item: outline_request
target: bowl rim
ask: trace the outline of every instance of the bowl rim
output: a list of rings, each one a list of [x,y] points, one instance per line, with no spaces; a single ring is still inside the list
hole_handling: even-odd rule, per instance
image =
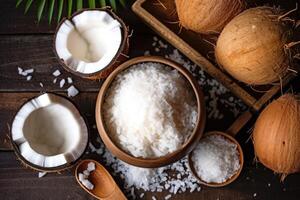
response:
[[[235,138],[228,134],[224,132],[218,131],[211,131],[204,134],[203,138],[213,135],[220,135],[237,145],[237,149],[239,153],[240,167],[236,173],[231,177],[224,182],[220,183],[209,183],[202,180],[197,173],[194,167],[193,161],[192,160],[192,156],[194,152],[194,150],[189,153],[188,158],[188,165],[190,170],[194,176],[201,184],[211,187],[220,187],[227,186],[238,178],[243,168],[244,162],[244,157],[242,148],[239,143]]]
[[[98,94],[96,105],[95,113],[96,117],[96,122],[99,134],[107,148],[118,158],[123,161],[129,164],[140,167],[149,168],[161,167],[167,165],[176,161],[182,158],[189,153],[195,148],[203,134],[204,129],[206,120],[205,104],[203,92],[195,79],[189,71],[182,66],[175,62],[165,58],[158,56],[141,56],[129,60],[125,62],[115,69],[108,77],[103,84]],[[194,92],[197,102],[197,107],[198,115],[196,125],[192,133],[187,141],[180,148],[173,152],[161,157],[147,158],[135,157],[129,153],[128,153],[116,145],[114,143],[109,136],[105,128],[104,120],[102,114],[102,107],[105,97],[106,92],[114,79],[119,73],[138,63],[144,63],[149,62],[160,63],[166,65],[175,69],[183,75],[187,80],[190,84]]]

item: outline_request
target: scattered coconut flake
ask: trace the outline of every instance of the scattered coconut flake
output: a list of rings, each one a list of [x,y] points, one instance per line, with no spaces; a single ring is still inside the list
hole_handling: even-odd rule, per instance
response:
[[[157,200],[155,196],[152,196],[152,200]]]
[[[81,173],[80,174],[79,172],[78,177],[81,182],[85,179],[87,179],[87,176],[85,174]]]
[[[53,81],[54,85],[57,81],[57,78],[56,77]]]
[[[90,171],[86,170],[84,170],[83,173],[84,175],[89,176],[90,175]]]
[[[39,172],[38,174],[38,178],[40,178],[44,177],[47,173],[48,172]]]
[[[75,86],[71,85],[67,90],[68,95],[69,97],[73,97],[77,95],[78,93],[79,95],[79,92],[77,88]]]
[[[62,74],[61,73],[59,70],[55,70],[52,74],[53,74],[53,76],[57,77]]]
[[[144,54],[145,56],[150,55],[150,51],[148,50],[144,52]]]
[[[20,67],[18,67],[18,73],[19,75],[26,76],[34,72],[34,69],[32,68],[25,70],[24,70]],[[26,77],[27,79],[29,78],[27,77]]]
[[[266,184],[269,186],[267,187],[271,187],[271,183]]]
[[[32,76],[30,75],[26,77],[26,80],[29,81],[32,79]]]
[[[81,182],[87,189],[92,190],[93,190],[94,186],[88,179],[85,179],[82,181]]]
[[[42,82],[38,83],[40,84],[40,87],[44,87],[43,83]]]
[[[141,193],[139,197],[142,198],[144,197],[144,193]]]
[[[18,74],[20,74],[21,75],[23,71],[24,70],[20,67],[18,67]]]
[[[253,197],[256,197],[257,195],[257,193],[255,193],[254,192]]]
[[[68,84],[72,84],[73,82],[72,78],[71,77],[67,77],[67,80]]]
[[[25,70],[18,74],[20,74],[24,76],[28,76],[26,75],[30,74],[34,72],[34,69],[30,68],[32,69],[29,69]]]
[[[87,170],[90,172],[94,171],[95,169],[95,163],[94,162],[90,162],[89,161]]]
[[[65,79],[62,79],[60,82],[60,88],[62,88],[63,87],[65,83]]]
[[[169,194],[163,198],[166,200],[169,200],[172,196],[173,195]]]
[[[82,173],[78,173],[78,178],[79,180],[87,189],[92,190],[93,190],[94,186],[88,179],[89,176],[91,171],[95,170],[95,163],[93,162],[89,162],[86,171],[85,169]]]

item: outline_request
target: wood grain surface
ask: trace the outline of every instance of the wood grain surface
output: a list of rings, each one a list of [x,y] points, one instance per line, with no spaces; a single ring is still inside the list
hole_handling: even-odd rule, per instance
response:
[[[49,174],[42,178],[38,178],[37,172],[25,168],[16,158],[10,147],[7,137],[11,123],[15,114],[24,102],[44,92],[55,92],[66,96],[67,83],[63,88],[59,88],[59,81],[63,78],[72,77],[74,84],[80,91],[79,95],[71,99],[79,109],[87,120],[91,131],[91,140],[96,147],[95,138],[99,136],[97,130],[93,128],[95,121],[94,113],[96,98],[103,81],[88,81],[72,75],[64,71],[55,58],[52,47],[55,24],[49,26],[46,17],[37,25],[36,18],[36,12],[33,7],[24,17],[24,5],[16,9],[14,0],[1,0],[0,10],[0,112],[0,199],[7,200],[21,199],[25,200],[76,199],[94,199],[82,189],[76,182],[72,169],[61,174]],[[258,163],[254,163],[253,147],[250,139],[251,129],[255,118],[236,136],[245,153],[245,166],[239,178],[229,186],[221,188],[210,188],[203,186],[201,191],[192,193],[187,192],[176,195],[171,199],[201,200],[232,199],[245,200],[249,199],[278,200],[284,199],[295,200],[300,198],[300,174],[289,175],[282,184],[278,176]],[[155,34],[140,21],[129,9],[120,10],[120,15],[133,31],[133,35],[130,39],[130,57],[142,56],[146,50],[151,50],[152,54],[164,56],[174,50],[170,45],[165,51],[155,52],[153,46],[153,38]],[[231,109],[225,106],[220,108],[225,117],[221,119],[209,119],[205,130],[225,130],[231,125],[235,118]],[[34,72],[31,81],[26,81],[26,77],[18,75],[18,67],[25,69],[34,68]],[[151,200],[153,195],[159,199],[163,199],[167,192],[156,193],[146,192],[143,199]],[[300,91],[300,81],[298,77],[287,89],[292,88],[294,92]],[[57,83],[53,84],[54,77],[52,73],[58,68],[62,73],[59,77]],[[103,159],[95,153],[84,157],[96,159],[104,165]],[[118,176],[114,176],[119,186],[124,189],[124,183]],[[210,88],[206,85],[202,85],[204,93],[208,93]],[[227,92],[222,98],[228,98],[233,95]],[[241,112],[248,108],[244,107],[239,110]],[[112,168],[106,168],[112,173]],[[138,195],[144,191],[137,191]],[[207,74],[208,79],[213,80]],[[43,88],[39,84],[43,82]]]

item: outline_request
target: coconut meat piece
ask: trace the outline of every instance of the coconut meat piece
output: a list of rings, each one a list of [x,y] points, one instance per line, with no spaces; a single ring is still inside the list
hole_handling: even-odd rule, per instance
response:
[[[12,125],[12,139],[18,146],[20,154],[29,162],[41,167],[57,167],[73,161],[79,158],[83,153],[88,142],[88,131],[84,120],[74,105],[65,98],[52,94],[47,94],[47,93],[31,100],[25,104],[23,106],[16,115]]]
[[[84,11],[76,15],[70,20],[65,20],[58,29],[55,41],[55,47],[58,55],[68,67],[81,73],[88,74],[97,72],[109,65],[117,53],[121,45],[122,39],[121,25],[119,21],[115,20],[107,11],[92,10],[94,11]]]

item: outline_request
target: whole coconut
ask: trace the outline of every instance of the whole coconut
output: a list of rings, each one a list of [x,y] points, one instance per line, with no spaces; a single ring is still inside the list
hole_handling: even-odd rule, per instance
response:
[[[251,85],[258,85],[269,84],[279,80],[280,78],[284,76],[288,68],[290,61],[285,49],[285,45],[290,39],[290,34],[286,34],[291,32],[291,27],[284,23],[279,19],[280,14],[277,8],[266,7],[257,7],[246,10],[237,16],[225,26],[218,39],[215,51],[215,54],[218,64],[223,68],[231,75],[238,80]]]
[[[255,153],[261,163],[275,172],[279,173],[288,174],[298,172],[300,172],[300,100],[297,96],[290,94],[285,94],[267,106],[259,116],[256,122],[253,134],[253,138]]]
[[[219,33],[230,20],[237,15],[244,9],[245,5],[244,0],[175,0],[176,8],[180,23],[184,28],[200,33],[208,34],[211,33]]]

